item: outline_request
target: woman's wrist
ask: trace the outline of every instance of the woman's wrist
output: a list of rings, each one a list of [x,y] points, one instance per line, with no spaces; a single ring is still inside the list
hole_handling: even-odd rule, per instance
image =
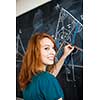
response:
[[[65,60],[68,55],[63,54],[62,57],[64,60]]]

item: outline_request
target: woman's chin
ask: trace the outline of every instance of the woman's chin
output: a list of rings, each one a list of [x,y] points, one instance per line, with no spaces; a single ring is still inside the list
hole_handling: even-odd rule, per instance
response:
[[[48,62],[48,65],[53,65],[54,63],[54,61],[50,62]]]

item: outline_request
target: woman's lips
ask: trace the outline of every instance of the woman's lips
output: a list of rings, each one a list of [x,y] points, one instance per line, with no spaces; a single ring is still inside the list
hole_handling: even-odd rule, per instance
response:
[[[48,59],[50,60],[54,60],[54,56],[49,56]]]

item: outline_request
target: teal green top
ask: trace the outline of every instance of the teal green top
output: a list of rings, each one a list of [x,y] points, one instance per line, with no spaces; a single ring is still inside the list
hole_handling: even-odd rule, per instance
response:
[[[63,100],[64,96],[64,95],[59,83],[57,79],[53,75],[48,72],[42,72],[32,78],[32,82],[23,90],[23,96],[24,100],[59,100],[57,99],[62,98]]]

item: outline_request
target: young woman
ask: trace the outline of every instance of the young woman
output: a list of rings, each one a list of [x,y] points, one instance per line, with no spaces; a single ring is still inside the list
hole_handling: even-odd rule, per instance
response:
[[[64,99],[64,95],[59,83],[57,80],[55,76],[58,74],[63,64],[66,57],[73,51],[74,47],[73,48],[70,44],[65,46],[64,51],[64,53],[58,62],[55,64],[56,46],[54,41],[52,37],[49,34],[45,33],[37,33],[33,35],[29,41],[27,49],[24,57],[23,60],[19,76],[19,81],[20,87],[23,92],[23,96],[24,100],[62,100]]]

